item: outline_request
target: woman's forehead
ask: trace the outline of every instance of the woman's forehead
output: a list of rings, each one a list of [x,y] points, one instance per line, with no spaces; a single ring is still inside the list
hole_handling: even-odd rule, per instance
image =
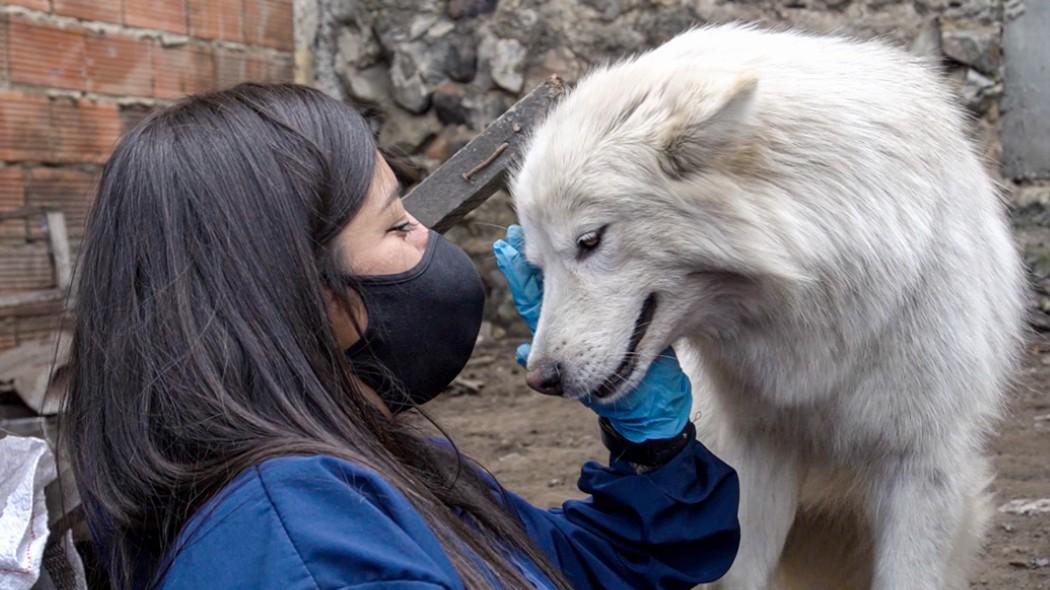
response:
[[[372,181],[369,188],[364,209],[370,209],[372,213],[385,209],[389,203],[392,194],[397,195],[398,191],[398,182],[395,174],[383,157],[378,155]]]

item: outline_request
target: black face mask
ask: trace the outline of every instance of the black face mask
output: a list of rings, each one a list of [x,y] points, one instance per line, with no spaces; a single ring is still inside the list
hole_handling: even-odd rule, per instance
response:
[[[445,389],[465,366],[472,353],[482,320],[485,293],[479,274],[465,252],[431,230],[425,252],[419,263],[407,272],[389,275],[358,277],[358,288],[368,314],[368,325],[363,338],[346,351],[355,374],[375,390],[394,413],[431,400]]]

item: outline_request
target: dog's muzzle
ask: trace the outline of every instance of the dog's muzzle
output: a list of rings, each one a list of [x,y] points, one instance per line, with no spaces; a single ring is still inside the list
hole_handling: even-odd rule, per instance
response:
[[[650,293],[644,301],[640,314],[636,320],[627,351],[616,370],[605,379],[590,395],[595,398],[601,399],[613,395],[623,383],[627,381],[636,368],[638,358],[636,352],[641,341],[645,335],[654,315],[657,303],[656,293]]]

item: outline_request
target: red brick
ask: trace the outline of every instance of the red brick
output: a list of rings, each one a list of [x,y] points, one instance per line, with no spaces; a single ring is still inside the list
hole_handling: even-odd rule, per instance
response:
[[[95,174],[76,169],[60,168],[41,168],[31,169],[24,191],[26,204],[32,207],[51,207],[59,210],[65,215],[68,234],[71,239],[79,239],[83,234],[84,225],[94,197],[96,178]]]
[[[239,42],[243,40],[243,13],[241,0],[186,0],[189,17],[190,35],[203,38]]]
[[[106,94],[148,96],[152,93],[151,49],[153,44],[150,40],[118,35],[92,35],[86,38],[86,50],[87,90]]]
[[[122,16],[122,7],[121,0],[52,0],[54,13],[56,14],[88,20],[120,23]]]
[[[210,47],[188,44],[172,47],[155,47],[152,53],[152,60],[154,76],[153,95],[160,98],[171,99],[212,89],[215,83],[215,59]]]
[[[78,90],[84,89],[85,79],[84,67],[85,53],[84,33],[75,29],[63,29],[50,26],[26,22],[20,19],[11,19],[9,25],[9,64],[11,81]]]
[[[187,20],[185,0],[124,0],[124,21],[126,25],[174,32],[183,34],[187,32]]]
[[[32,9],[46,12],[50,10],[50,0],[8,0],[4,3],[22,6]]]
[[[7,54],[8,42],[8,20],[6,15],[0,15],[0,80],[9,80],[9,75]]]
[[[267,57],[253,55],[245,58],[245,79],[248,81],[262,82],[268,80],[270,64]]]
[[[25,206],[24,190],[24,174],[22,169],[17,167],[0,168],[0,211],[10,211]]]
[[[24,183],[23,171],[19,168],[10,167],[0,169],[0,212],[11,211],[25,206]],[[0,222],[0,239],[19,238],[25,239],[25,220],[16,219]]]
[[[255,55],[241,51],[231,50],[221,50],[216,56],[217,74],[217,87],[226,88],[245,81],[264,82],[285,82],[292,81],[293,77],[292,61],[290,56],[286,57],[275,58],[263,55]]]
[[[244,0],[244,40],[247,44],[264,46],[289,51],[293,49],[294,42],[293,35],[294,26],[293,7],[293,0]]]
[[[55,284],[53,266],[51,262],[47,243],[43,241],[27,243],[23,240],[3,240],[0,244],[0,290],[7,292],[53,288]]]
[[[269,65],[267,79],[272,82],[294,82],[294,73],[293,62],[291,56],[282,56],[275,59],[269,60],[268,65]]]
[[[247,57],[243,51],[224,49],[220,49],[215,53],[216,69],[216,88],[226,88],[237,84],[246,80],[247,62]]]
[[[119,115],[121,126],[121,135],[125,134],[131,129],[136,126],[146,117],[159,108],[151,106],[139,104],[130,104],[119,106]]]
[[[40,161],[49,160],[52,140],[52,129],[50,123],[49,101],[45,96],[32,95],[13,90],[0,90],[0,160],[13,161]]]
[[[52,153],[53,160],[59,162],[75,162],[104,163],[119,137],[121,128],[117,107],[113,104],[97,103],[85,100],[55,99],[51,106],[51,125],[56,135]]]

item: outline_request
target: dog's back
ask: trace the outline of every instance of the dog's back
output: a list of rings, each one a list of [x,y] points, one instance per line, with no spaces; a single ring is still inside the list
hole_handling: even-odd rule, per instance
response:
[[[960,586],[961,563],[970,560],[984,520],[976,507],[989,473],[982,442],[998,412],[1020,350],[1024,293],[1021,267],[996,190],[964,132],[965,120],[934,68],[916,58],[879,43],[725,26],[693,30],[646,54],[599,70],[581,82],[538,132],[517,181],[526,216],[557,196],[560,178],[583,178],[618,192],[631,181],[609,173],[608,159],[646,161],[638,146],[661,134],[661,125],[691,110],[706,110],[720,80],[758,84],[730,146],[646,169],[668,197],[652,197],[651,208],[675,208],[720,231],[720,255],[771,270],[740,320],[685,336],[701,357],[697,386],[710,392],[704,424],[709,440],[742,472],[744,539],[740,560],[727,580],[728,587],[758,587],[768,582],[794,516],[816,504],[854,507],[870,525],[877,588]],[[665,235],[685,252],[704,236],[679,235],[679,227]],[[770,489],[782,489],[783,498],[770,498]]]

